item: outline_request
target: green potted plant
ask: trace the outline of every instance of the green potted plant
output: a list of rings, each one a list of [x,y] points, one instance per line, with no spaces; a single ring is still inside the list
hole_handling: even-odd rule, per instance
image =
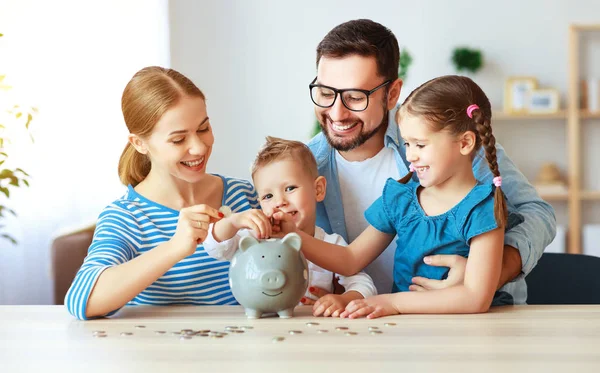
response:
[[[482,52],[477,49],[473,49],[466,47],[457,47],[453,50],[452,57],[452,62],[458,72],[463,72],[463,71],[474,74],[482,68],[484,63],[483,58]]]
[[[0,240],[8,240],[14,244],[18,243],[15,239],[4,231],[4,227],[3,220],[10,214],[16,216],[16,212],[5,204],[10,197],[10,193],[13,189],[25,186],[29,186],[29,176],[22,168],[11,166],[8,151],[6,145],[10,143],[9,135],[7,129],[13,129],[18,126],[23,126],[22,129],[28,132],[30,124],[34,116],[37,112],[37,108],[28,108],[13,104],[9,104],[7,99],[0,99]],[[5,83],[6,75],[0,74],[0,97],[13,87]],[[0,37],[5,36],[0,32]]]

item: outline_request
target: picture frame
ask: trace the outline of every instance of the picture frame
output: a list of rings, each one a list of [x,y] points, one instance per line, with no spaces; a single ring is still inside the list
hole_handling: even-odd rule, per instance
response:
[[[521,76],[519,77],[510,77],[506,79],[505,84],[504,111],[507,113],[523,113],[528,111],[528,101],[530,93],[537,88],[537,79],[533,77]]]
[[[558,90],[554,89],[535,89],[530,92],[527,101],[527,108],[528,112],[536,114],[540,114],[555,113],[559,111],[560,105],[560,96]]]

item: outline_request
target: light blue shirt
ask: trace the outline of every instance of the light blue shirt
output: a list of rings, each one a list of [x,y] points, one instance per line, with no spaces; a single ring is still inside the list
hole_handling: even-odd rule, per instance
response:
[[[507,198],[508,211],[518,212],[524,218],[524,222],[505,233],[505,244],[517,248],[520,252],[522,263],[522,274],[500,289],[510,294],[516,304],[525,304],[527,296],[527,288],[524,278],[533,268],[542,255],[545,247],[551,243],[556,233],[556,220],[553,208],[539,197],[537,192],[506,154],[502,146],[496,142],[498,164],[503,181],[502,189]],[[307,144],[315,156],[320,174],[327,179],[326,199],[317,206],[317,225],[329,233],[338,233],[348,242],[346,226],[335,158],[335,150],[329,144],[321,132]],[[400,135],[399,128],[394,119],[399,106],[389,112],[389,120],[384,140],[384,146],[394,150],[396,163],[400,175],[407,175],[409,163],[406,159],[406,150]],[[480,149],[473,161],[473,170],[475,178],[481,182],[491,184],[493,177],[484,155],[484,150]]]

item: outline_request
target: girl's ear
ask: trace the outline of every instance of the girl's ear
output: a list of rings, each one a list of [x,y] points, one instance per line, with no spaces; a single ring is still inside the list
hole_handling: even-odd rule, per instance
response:
[[[128,136],[128,140],[131,145],[140,153],[143,154],[147,154],[148,152],[147,148],[144,141],[137,135],[133,134],[129,134]]]
[[[326,185],[327,183],[325,177],[321,176],[318,176],[314,183],[316,195],[316,198],[317,202],[321,202],[324,200],[326,193]]]
[[[398,102],[398,101],[403,83],[402,79],[397,79],[392,82],[389,85],[388,97],[387,102],[387,110],[391,110],[395,107]]]
[[[474,132],[470,131],[467,131],[461,135],[459,139],[460,149],[461,154],[464,155],[468,155],[472,153],[475,147],[476,143],[476,136],[477,136]]]

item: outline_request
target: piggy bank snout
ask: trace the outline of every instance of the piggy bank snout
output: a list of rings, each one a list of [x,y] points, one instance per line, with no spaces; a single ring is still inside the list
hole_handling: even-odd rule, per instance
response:
[[[261,286],[265,289],[272,290],[276,290],[280,289],[285,286],[286,280],[286,276],[282,271],[278,270],[270,270],[262,273],[259,281]]]

